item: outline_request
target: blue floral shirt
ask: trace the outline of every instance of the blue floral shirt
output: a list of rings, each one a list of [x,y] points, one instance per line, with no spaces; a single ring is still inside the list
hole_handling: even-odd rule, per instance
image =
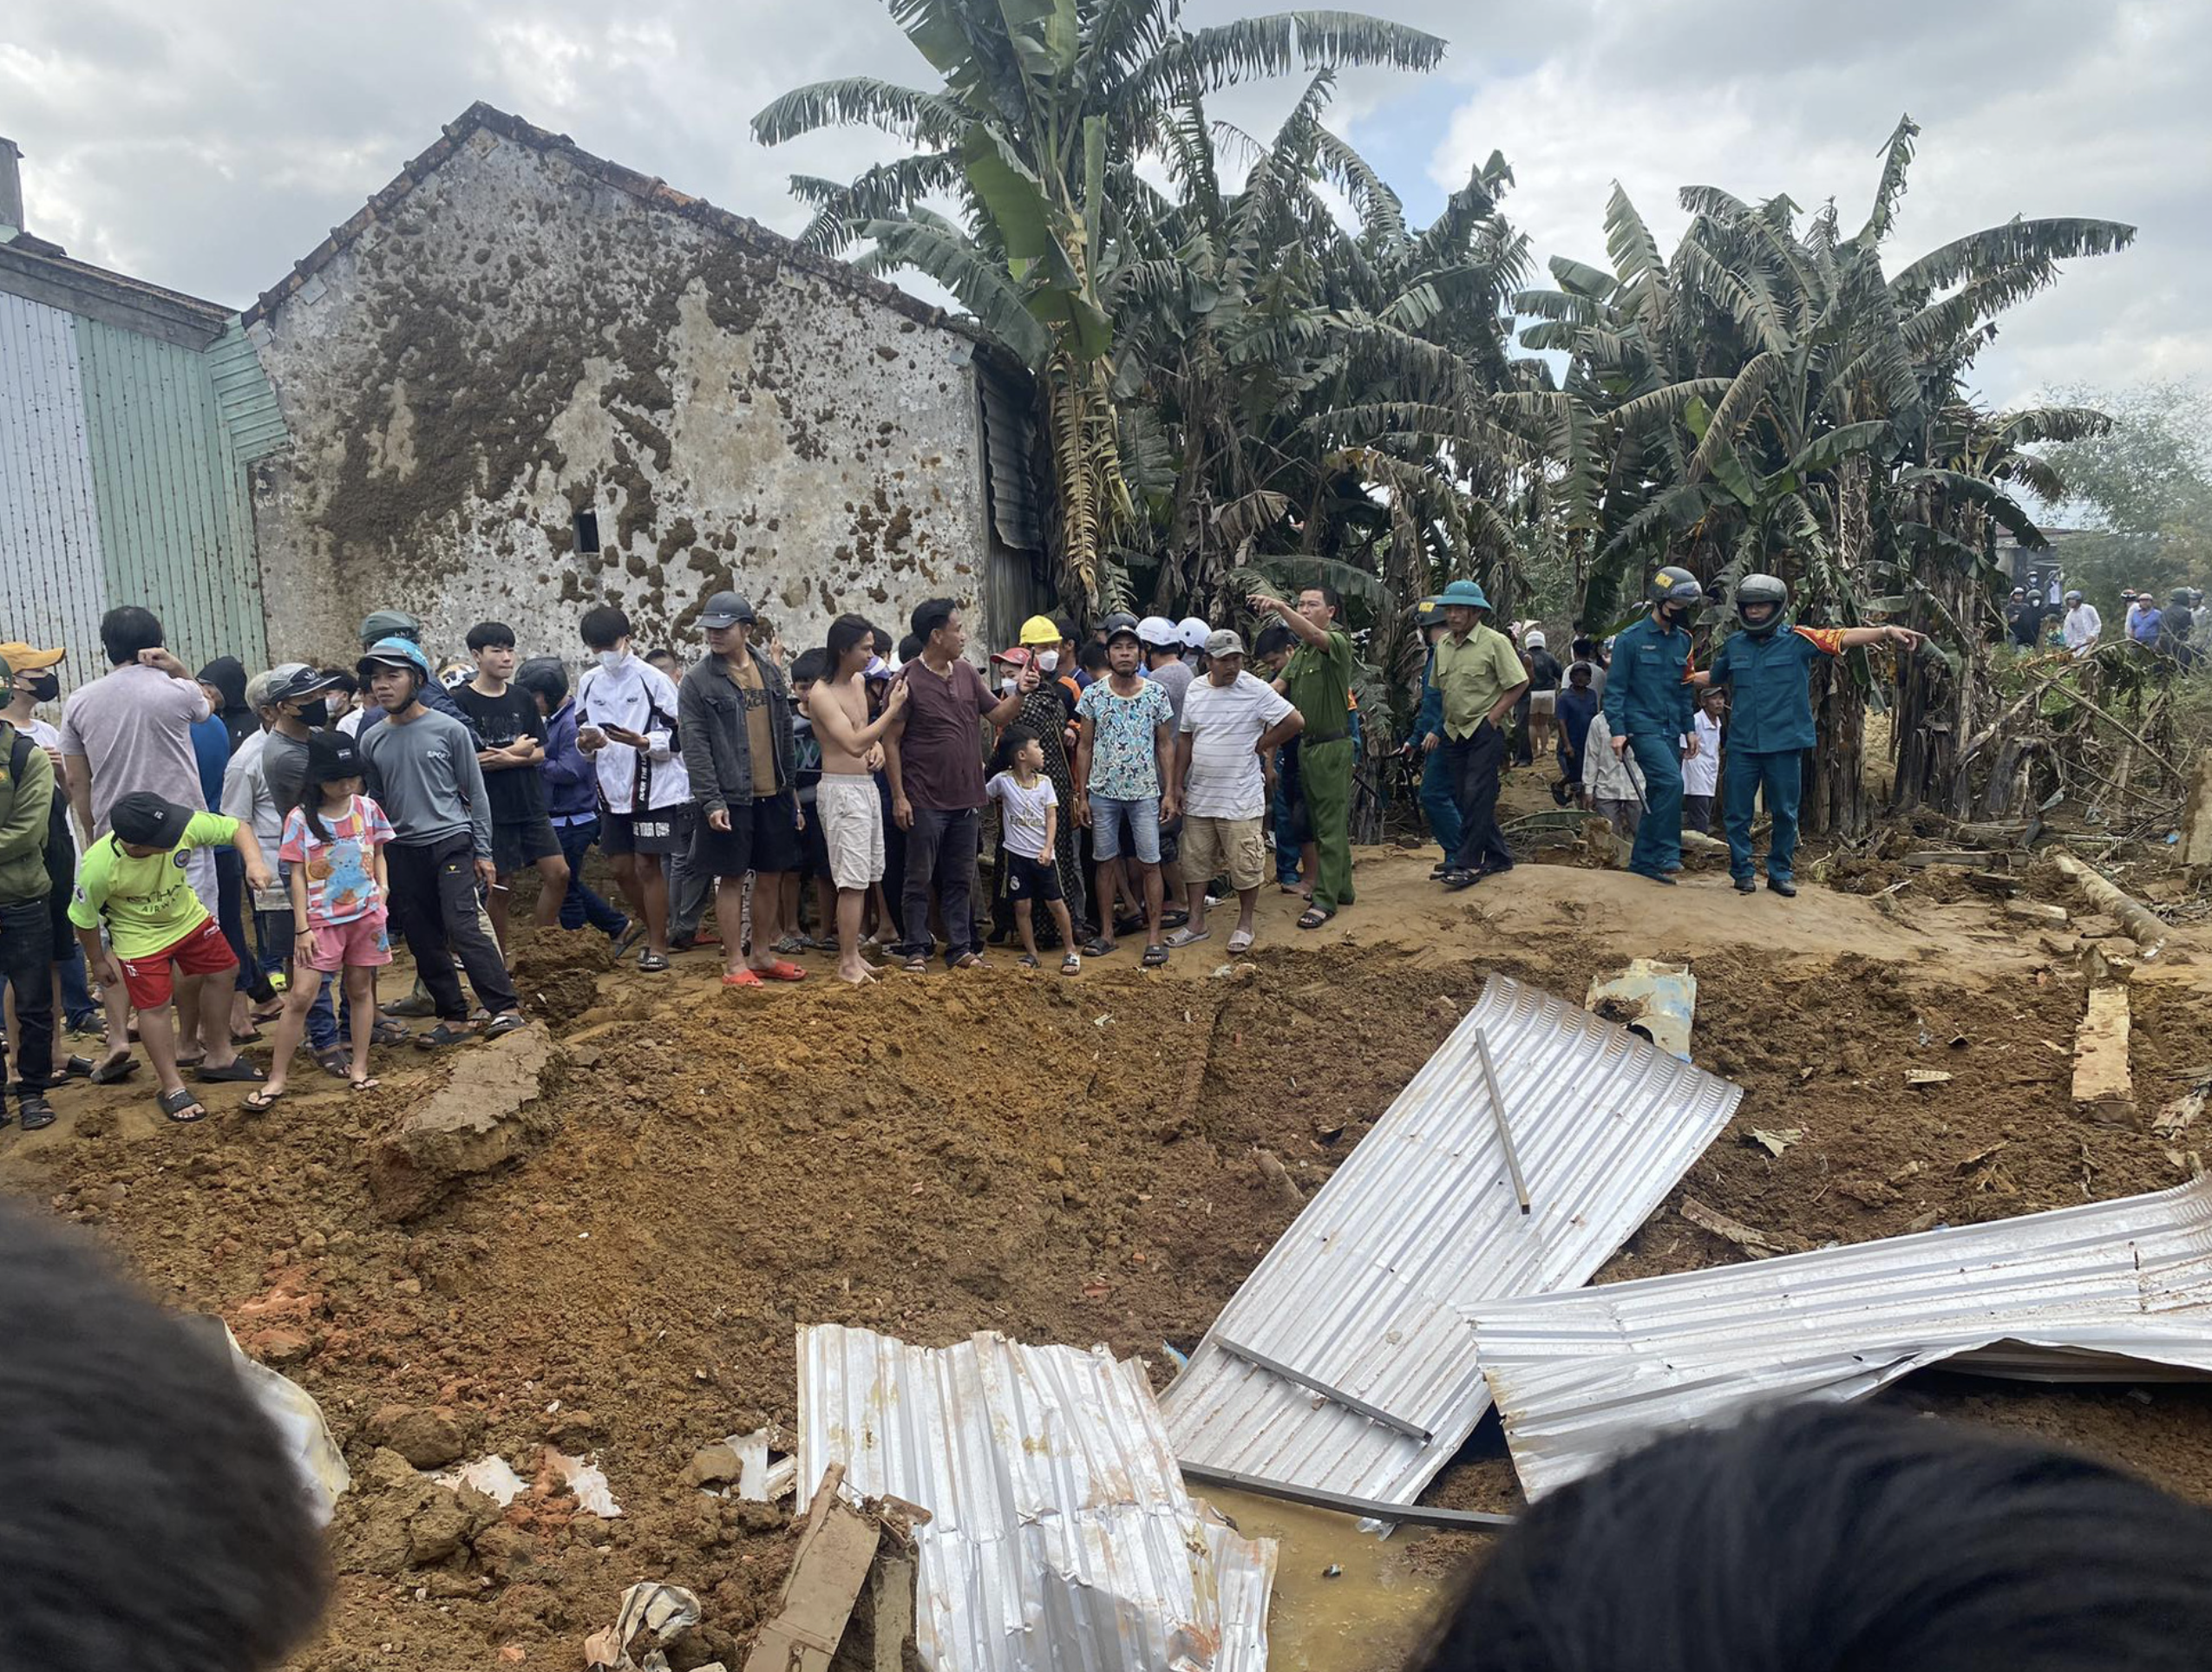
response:
[[[1131,800],[1158,797],[1162,793],[1155,748],[1156,728],[1174,723],[1174,709],[1167,690],[1155,681],[1141,681],[1138,694],[1126,698],[1114,694],[1109,679],[1100,679],[1084,689],[1077,706],[1077,716],[1091,720],[1094,734],[1088,793],[1111,800]]]

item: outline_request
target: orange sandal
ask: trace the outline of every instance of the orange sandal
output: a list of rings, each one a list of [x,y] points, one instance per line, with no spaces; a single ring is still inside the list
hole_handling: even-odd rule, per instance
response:
[[[736,970],[726,972],[722,978],[722,985],[732,988],[758,987],[763,984],[761,976],[749,968],[741,968]]]
[[[806,979],[807,970],[787,960],[778,960],[756,972],[760,978],[789,983]]]

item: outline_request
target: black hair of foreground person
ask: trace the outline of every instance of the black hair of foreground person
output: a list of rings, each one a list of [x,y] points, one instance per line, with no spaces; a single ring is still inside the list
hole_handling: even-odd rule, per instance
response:
[[[1724,1428],[1672,1435],[1544,1499],[1499,1541],[1413,1665],[1416,1672],[2172,1672],[2212,1666],[2212,1512],[2095,1461],[1964,1426],[1877,1409],[1805,1404]]]
[[[62,1668],[133,1668],[137,1672],[256,1672],[274,1664],[315,1626],[327,1588],[322,1540],[277,1434],[236,1373],[219,1336],[162,1310],[115,1270],[88,1236],[32,1212],[0,1202],[0,1672],[54,1672]]]

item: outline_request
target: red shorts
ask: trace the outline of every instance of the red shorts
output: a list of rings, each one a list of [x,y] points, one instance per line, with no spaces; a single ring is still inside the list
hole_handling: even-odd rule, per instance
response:
[[[390,963],[391,957],[384,914],[382,911],[341,924],[315,925],[311,930],[314,945],[309,966],[320,972],[336,973],[348,967],[374,967]]]
[[[191,932],[164,950],[139,957],[120,960],[131,1006],[138,1010],[160,1009],[173,999],[173,963],[187,976],[212,975],[235,968],[236,959],[216,920],[212,916]]]

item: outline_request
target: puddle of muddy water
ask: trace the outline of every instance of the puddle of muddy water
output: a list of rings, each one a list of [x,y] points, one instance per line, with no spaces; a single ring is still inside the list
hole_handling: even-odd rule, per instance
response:
[[[1354,1518],[1234,1491],[1203,1486],[1197,1492],[1234,1522],[1245,1535],[1272,1538],[1279,1541],[1278,1573],[1268,1623],[1270,1665],[1326,1672],[1397,1672],[1423,1638],[1433,1616],[1454,1586],[1451,1578],[1420,1571],[1410,1558],[1423,1534],[1407,1528],[1385,1539],[1360,1532]],[[1343,1570],[1336,1577],[1323,1577],[1332,1564]]]

